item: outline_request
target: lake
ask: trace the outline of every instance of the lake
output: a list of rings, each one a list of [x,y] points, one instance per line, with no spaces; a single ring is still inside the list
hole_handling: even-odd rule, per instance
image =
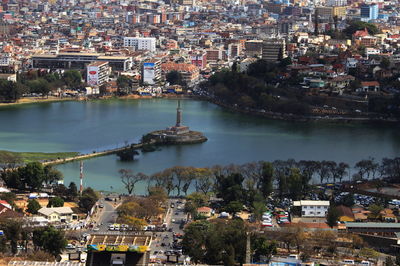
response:
[[[272,161],[278,159],[299,159],[344,161],[352,165],[359,160],[371,156],[379,160],[384,157],[394,157],[400,155],[400,138],[397,126],[389,125],[335,124],[320,122],[300,122],[278,121],[231,112],[208,102],[193,100],[182,100],[181,104],[183,111],[183,124],[189,126],[193,130],[201,131],[210,139],[202,144],[162,147],[159,151],[141,154],[132,162],[120,162],[117,156],[113,155],[84,160],[84,185],[97,189],[125,192],[119,178],[118,169],[129,168],[136,172],[151,174],[160,170],[177,165],[203,167],[218,164],[242,163],[261,160]],[[0,134],[0,149],[15,151],[30,151],[53,152],[76,151],[84,153],[122,146],[127,142],[138,142],[142,135],[154,130],[162,129],[175,124],[177,100],[168,99],[143,99],[133,100],[113,99],[84,102],[60,102],[9,106],[0,108],[1,129]],[[79,183],[79,162],[72,162],[56,167],[64,173],[66,186],[72,181]],[[144,193],[144,184],[139,184],[136,193]]]

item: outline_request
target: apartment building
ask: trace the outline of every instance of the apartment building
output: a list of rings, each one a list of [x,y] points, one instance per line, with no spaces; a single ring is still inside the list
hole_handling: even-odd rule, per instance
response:
[[[136,50],[145,50],[152,51],[152,52],[156,51],[156,38],[148,37],[125,37],[124,40],[124,47],[131,47],[135,49]]]

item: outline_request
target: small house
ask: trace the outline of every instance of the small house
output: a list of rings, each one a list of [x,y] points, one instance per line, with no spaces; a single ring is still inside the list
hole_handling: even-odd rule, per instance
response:
[[[69,207],[50,207],[52,208],[42,207],[38,212],[38,214],[46,218],[47,218],[50,223],[56,222],[60,222],[62,223],[66,222],[70,222],[77,219],[77,215],[73,213],[72,209]]]
[[[361,88],[357,89],[358,92],[369,92],[373,91],[375,92],[379,90],[380,89],[380,85],[379,82],[375,81],[364,81],[362,82],[361,83]]]
[[[208,207],[201,207],[197,208],[197,213],[200,215],[208,218],[212,216],[212,209]]]

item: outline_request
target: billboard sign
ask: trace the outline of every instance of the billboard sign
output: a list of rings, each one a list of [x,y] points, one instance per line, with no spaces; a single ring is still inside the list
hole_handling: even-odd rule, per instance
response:
[[[99,81],[98,78],[98,74],[99,68],[96,66],[88,66],[87,73],[87,81],[88,85],[93,86],[97,86]]]
[[[154,84],[155,74],[155,63],[144,63],[143,66],[143,82],[149,84]]]

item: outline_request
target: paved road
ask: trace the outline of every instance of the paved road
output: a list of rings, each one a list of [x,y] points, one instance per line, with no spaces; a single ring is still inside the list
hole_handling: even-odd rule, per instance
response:
[[[115,223],[117,218],[117,214],[116,209],[111,203],[107,201],[103,201],[104,208],[103,208],[98,224],[100,231],[107,231],[108,229],[107,223]]]
[[[173,202],[175,206],[174,208],[169,208],[166,216],[167,230],[166,232],[160,232],[156,233],[156,236],[152,243],[151,250],[151,254],[150,259],[158,259],[163,261],[167,259],[167,256],[165,256],[165,252],[170,251],[176,251],[178,250],[173,248],[174,236],[173,238],[174,233],[183,235],[183,229],[180,228],[180,224],[183,219],[186,220],[187,217],[183,210],[185,202],[183,199],[181,204],[177,202],[180,200],[173,199],[169,200],[169,207]],[[180,256],[179,261],[182,262],[185,256]]]

